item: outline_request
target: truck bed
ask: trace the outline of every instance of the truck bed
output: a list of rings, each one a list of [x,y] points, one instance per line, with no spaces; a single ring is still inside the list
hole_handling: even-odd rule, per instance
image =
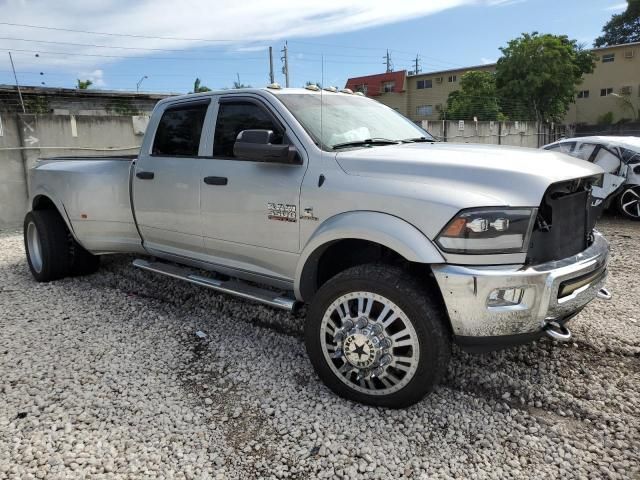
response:
[[[137,155],[103,155],[99,156],[64,156],[41,159],[32,171],[32,184],[34,199],[41,192],[55,191],[63,207],[58,209],[66,214],[70,228],[81,245],[93,253],[129,252],[139,250],[141,242],[135,223],[131,205],[130,185],[131,173]]]

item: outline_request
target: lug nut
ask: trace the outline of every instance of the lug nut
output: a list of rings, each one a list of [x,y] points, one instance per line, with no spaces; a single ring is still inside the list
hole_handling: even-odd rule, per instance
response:
[[[379,377],[383,375],[384,373],[384,368],[382,367],[376,367],[372,372],[371,377]]]
[[[387,349],[391,347],[392,346],[392,342],[391,339],[387,338],[384,338],[381,342],[380,340],[379,346],[383,349]]]
[[[356,323],[355,324],[358,329],[362,329],[366,327],[368,323],[368,320],[364,317],[359,317],[356,321]]]
[[[343,341],[345,337],[345,334],[343,330],[338,330],[334,336],[334,340],[339,343]]]
[[[354,324],[352,320],[351,319],[347,319],[343,321],[342,325],[344,330],[348,331],[349,330],[353,328]]]
[[[341,348],[337,348],[331,355],[331,357],[335,359],[340,358],[343,356],[343,352]]]
[[[392,359],[391,355],[387,354],[386,354],[381,357],[379,362],[380,366],[385,366],[391,363]]]
[[[356,379],[356,381],[359,381],[364,379],[368,377],[369,375],[369,370],[365,369],[360,369],[358,372]]]
[[[374,335],[378,335],[383,332],[383,328],[380,324],[376,323],[371,326],[371,331]]]

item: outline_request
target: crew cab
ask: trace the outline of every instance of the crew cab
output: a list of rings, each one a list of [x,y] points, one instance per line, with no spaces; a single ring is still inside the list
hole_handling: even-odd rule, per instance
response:
[[[305,343],[312,364],[321,379],[337,394],[362,403],[398,408],[415,403],[431,390],[446,370],[453,342],[470,351],[483,351],[529,342],[545,335],[564,341],[572,336],[565,323],[596,297],[610,298],[604,286],[607,273],[608,243],[594,228],[596,219],[591,197],[594,186],[602,185],[602,168],[558,153],[531,149],[438,143],[428,133],[388,107],[347,90],[283,89],[274,84],[267,88],[211,92],[167,98],[156,105],[137,157],[73,157],[42,159],[30,172],[30,210],[25,217],[24,232],[28,264],[35,279],[42,282],[96,271],[101,254],[136,253],[135,267],[290,311],[306,303]]]

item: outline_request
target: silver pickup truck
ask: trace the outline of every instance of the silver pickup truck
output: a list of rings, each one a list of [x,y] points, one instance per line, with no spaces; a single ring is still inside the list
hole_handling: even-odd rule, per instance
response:
[[[72,157],[40,160],[30,173],[30,208],[23,226],[29,266],[35,279],[42,282],[96,271],[100,255],[121,252],[141,255],[132,264],[139,268],[291,311],[306,303],[305,341],[309,357],[320,378],[339,395],[371,405],[403,407],[420,400],[443,377],[453,342],[470,351],[484,351],[532,341],[545,334],[562,341],[572,336],[564,324],[594,298],[610,296],[604,287],[608,258],[608,243],[594,228],[596,212],[591,206],[591,188],[602,183],[603,171],[599,167],[561,154],[531,149],[437,143],[429,134],[386,106],[346,90],[282,89],[273,84],[270,88],[212,92],[169,98],[156,105],[138,157]]]

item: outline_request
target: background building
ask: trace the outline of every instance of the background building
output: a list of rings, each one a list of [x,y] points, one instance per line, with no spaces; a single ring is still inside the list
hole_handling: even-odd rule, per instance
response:
[[[640,42],[591,50],[597,55],[594,73],[584,76],[583,83],[579,85],[575,102],[567,113],[564,124],[594,124],[625,119],[632,121],[640,119]],[[363,93],[395,109],[412,120],[418,122],[439,120],[443,118],[442,110],[446,105],[449,93],[458,89],[460,78],[469,71],[495,71],[497,64],[489,64],[432,72],[422,73],[414,75],[404,70],[400,71],[348,79],[346,87]]]

